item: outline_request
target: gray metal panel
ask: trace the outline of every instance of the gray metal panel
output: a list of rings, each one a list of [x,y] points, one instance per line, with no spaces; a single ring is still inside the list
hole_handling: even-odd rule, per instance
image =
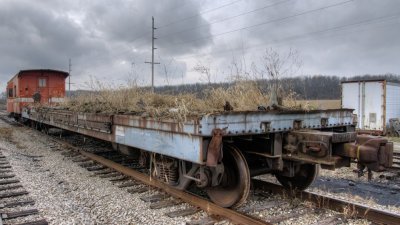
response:
[[[399,84],[393,83],[387,83],[386,88],[386,119],[385,124],[389,126],[389,119],[394,118],[400,118],[400,97],[399,99],[400,93],[400,86],[397,85]]]
[[[284,113],[278,112],[245,112],[214,115],[203,117],[200,121],[200,126],[201,128],[199,132],[205,136],[210,135],[214,128],[226,128],[227,135],[247,135],[264,133],[269,132],[273,132],[288,131],[293,129],[294,123],[296,121],[301,121],[301,128],[308,128],[315,129],[322,128],[321,119],[326,118],[328,121],[326,127],[334,127],[346,125],[350,125],[353,123],[352,110],[346,109],[340,110],[330,110],[293,112],[289,111]]]
[[[342,83],[342,97],[341,95],[342,108],[350,108],[354,109],[354,114],[357,114],[357,119],[358,121],[357,128],[361,128],[362,127],[363,119],[362,121],[363,114],[361,105],[362,97],[361,88],[361,84],[357,82],[351,82],[347,83]]]
[[[160,118],[144,117],[132,115],[114,115],[114,119],[113,124],[117,125],[135,127],[154,130],[160,130],[168,132],[189,134],[193,135],[198,134],[198,117],[188,118],[187,117],[187,121],[179,121],[169,118]]]
[[[122,144],[165,155],[189,161],[200,164],[203,164],[203,149],[202,151],[203,138],[199,136],[192,136],[188,134],[173,133],[157,130],[153,130],[141,128],[122,126],[115,126],[115,139],[116,143]]]
[[[384,95],[384,82],[365,82],[364,86],[365,88],[364,94],[363,109],[363,124],[364,126],[360,129],[371,130],[383,130],[383,126],[384,110],[383,110],[385,102]]]

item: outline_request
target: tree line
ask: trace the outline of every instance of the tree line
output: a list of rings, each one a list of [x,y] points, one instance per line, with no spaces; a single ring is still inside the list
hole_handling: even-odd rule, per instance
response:
[[[400,83],[400,75],[388,74],[382,75],[364,75],[349,77],[330,76],[322,75],[304,76],[285,78],[281,78],[280,82],[284,91],[296,92],[298,99],[307,99],[311,100],[320,99],[324,99],[328,100],[335,99],[340,99],[341,95],[341,81],[348,81],[371,80],[383,80]],[[224,82],[220,83],[200,83],[164,86],[155,87],[155,92],[163,94],[170,94],[174,95],[183,93],[188,94],[194,94],[201,97],[205,90],[212,88],[227,88],[234,84],[234,82]],[[267,78],[262,80],[256,80],[258,86],[263,93],[268,93],[270,85],[269,84],[270,82]]]
[[[333,99],[340,99],[341,95],[341,82],[344,81],[371,80],[380,80],[384,79],[388,81],[400,83],[400,75],[390,74],[385,74],[383,75],[364,75],[349,77],[330,76],[322,75],[304,76],[285,78],[281,78],[280,80],[283,90],[295,92],[299,99],[307,99],[311,100],[320,99],[324,99],[328,100]],[[179,94],[194,94],[200,97],[204,94],[204,91],[210,88],[228,88],[234,84],[234,82],[223,82],[219,83],[200,83],[176,85],[161,86],[155,87],[155,92],[163,94],[170,94],[174,95]],[[264,79],[255,81],[262,92],[267,93],[269,92],[270,81],[267,79]],[[87,92],[86,90],[80,90],[76,91],[72,91],[72,95],[78,95]],[[0,94],[0,102],[3,103],[6,97],[5,92]]]

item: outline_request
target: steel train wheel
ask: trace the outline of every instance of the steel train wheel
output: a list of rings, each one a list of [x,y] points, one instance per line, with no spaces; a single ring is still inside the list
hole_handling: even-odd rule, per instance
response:
[[[223,207],[237,207],[244,203],[247,198],[249,194],[250,188],[250,174],[248,166],[246,161],[244,157],[240,151],[236,147],[229,145],[224,145],[223,152],[223,163],[225,168],[221,183],[219,186],[213,187],[207,189],[207,193],[211,200],[216,204]]]
[[[304,190],[310,185],[312,184],[315,179],[318,175],[319,171],[319,165],[317,164],[302,164],[297,172],[294,177],[288,177],[277,174],[274,174],[281,185],[288,189]]]

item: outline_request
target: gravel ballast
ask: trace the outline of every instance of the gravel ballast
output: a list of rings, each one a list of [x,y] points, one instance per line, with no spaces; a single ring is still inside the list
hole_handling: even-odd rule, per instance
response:
[[[35,206],[43,217],[51,224],[181,224],[186,221],[203,216],[201,212],[186,218],[170,218],[164,215],[167,212],[173,211],[189,206],[185,204],[158,210],[153,210],[149,208],[150,203],[143,202],[139,197],[155,194],[155,190],[139,194],[129,194],[123,189],[119,188],[107,180],[95,176],[90,172],[70,160],[48,146],[50,140],[44,136],[22,127],[13,127],[12,138],[7,140],[0,138],[0,147],[12,166],[13,170],[31,197],[36,202]],[[0,128],[11,126],[0,121]],[[28,156],[44,156],[33,158]]]
[[[0,136],[0,148],[12,166],[12,169],[21,181],[25,189],[30,192],[29,196],[36,201],[35,207],[50,224],[183,224],[187,221],[198,219],[207,216],[203,211],[184,218],[169,218],[165,213],[189,207],[186,203],[167,208],[154,210],[149,207],[150,203],[142,201],[140,197],[153,195],[159,193],[153,189],[143,193],[128,194],[125,188],[117,188],[118,184],[114,184],[106,179],[95,176],[70,158],[62,155],[60,149],[46,136],[23,127],[14,127],[0,120],[0,128],[12,129],[12,135]],[[266,202],[285,201],[284,204],[264,210],[248,211],[254,216],[261,218],[268,218],[290,212],[304,212],[304,215],[284,221],[279,224],[316,224],[323,219],[339,214],[325,209],[313,214],[308,214],[307,210],[314,208],[304,203],[281,198],[283,197],[251,192],[248,202],[238,210],[247,210],[251,208],[261,208]],[[332,183],[325,180],[329,179],[337,179],[339,183],[351,179],[355,176],[349,174],[352,168],[348,168],[332,172],[323,172],[311,189],[316,192],[338,194],[330,190],[336,188]],[[353,220],[347,219],[342,223],[351,224],[368,224],[367,220]],[[393,209],[378,204],[377,208]],[[392,187],[396,187],[396,182],[388,182]],[[348,199],[357,196],[342,195]],[[230,224],[229,222],[223,221],[218,224]],[[368,197],[365,202],[373,204]],[[397,212],[398,208],[396,206],[393,211]],[[356,187],[361,186],[356,182]]]

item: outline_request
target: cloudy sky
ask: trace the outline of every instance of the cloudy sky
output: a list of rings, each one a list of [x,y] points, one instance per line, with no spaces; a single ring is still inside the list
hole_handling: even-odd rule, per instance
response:
[[[263,62],[262,57],[266,49],[272,49],[284,56],[291,49],[297,51],[302,63],[301,68],[293,72],[293,76],[321,74],[347,76],[365,74],[400,73],[400,1],[396,0],[220,0],[70,0],[0,0],[0,89],[4,90],[6,81],[20,70],[42,68],[68,71],[68,60],[72,60],[72,89],[79,89],[87,87],[87,82],[93,79],[117,85],[124,84],[130,80],[135,80],[142,85],[149,85],[151,81],[150,65],[143,62],[151,60],[151,16],[155,17],[156,49],[155,59],[161,64],[155,66],[155,85],[175,84],[205,82],[206,78],[193,69],[197,64],[210,68],[211,80],[217,82],[229,80],[234,70],[243,73],[251,73],[252,65],[261,66]]]

